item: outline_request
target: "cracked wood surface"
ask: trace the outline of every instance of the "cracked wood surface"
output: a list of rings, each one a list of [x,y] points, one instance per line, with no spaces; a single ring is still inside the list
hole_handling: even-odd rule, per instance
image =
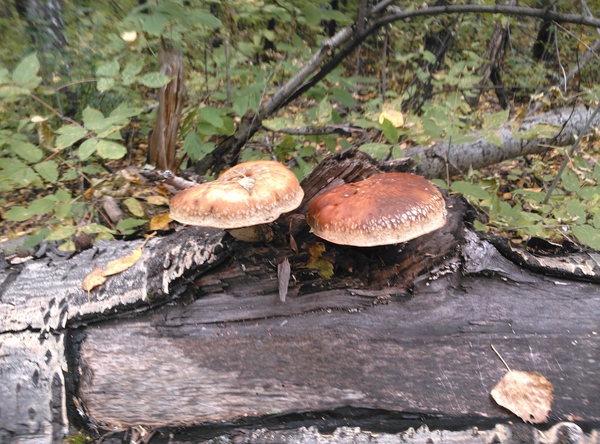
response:
[[[411,298],[402,297],[393,288],[362,296],[350,288],[330,293],[297,294],[278,304],[275,271],[261,275],[251,294],[244,294],[232,268],[216,269],[212,280],[198,280],[198,292],[207,284],[211,289],[203,296],[185,307],[175,306],[131,320],[109,323],[87,330],[80,349],[82,381],[78,395],[90,418],[99,424],[114,425],[146,424],[151,426],[186,425],[224,421],[230,423],[306,411],[329,411],[343,406],[418,414],[440,418],[486,418],[492,424],[513,418],[490,399],[489,392],[506,370],[489,346],[493,344],[512,368],[542,373],[553,383],[555,397],[550,422],[577,420],[596,427],[600,424],[600,388],[598,320],[600,316],[600,285],[540,276],[519,268],[499,255],[493,246],[469,233],[462,257],[476,262],[466,276],[450,266],[426,279],[420,279]],[[478,259],[482,254],[490,259],[487,265]],[[255,293],[260,286],[266,294]]]
[[[218,423],[229,432],[245,424],[281,427],[300,415],[308,426],[330,415],[334,425],[363,425],[375,430],[384,423],[406,428],[418,418],[443,426],[464,427],[473,422],[488,426],[515,418],[489,400],[489,391],[505,371],[489,347],[492,342],[514,369],[540,371],[554,384],[556,396],[550,422],[573,420],[588,428],[600,427],[599,349],[600,285],[592,282],[568,281],[568,270],[559,278],[543,277],[507,261],[494,246],[463,227],[464,203],[453,197],[447,197],[448,223],[444,228],[403,245],[362,249],[328,245],[324,258],[334,265],[334,278],[326,282],[310,267],[308,250],[316,241],[299,214],[278,220],[274,245],[248,245],[230,240],[222,231],[189,227],[147,243],[141,260],[124,273],[110,277],[103,287],[87,296],[80,284],[93,267],[127,255],[142,241],[104,242],[63,262],[44,258],[0,271],[0,442],[58,442],[65,433],[68,420],[101,432],[103,426],[180,426],[197,438]],[[376,175],[378,166],[360,153],[341,153],[302,183],[308,197],[304,203],[330,184]],[[286,304],[278,300],[277,264],[289,258],[291,273]],[[289,229],[299,250],[290,248]],[[377,412],[385,412],[388,419],[379,422]]]

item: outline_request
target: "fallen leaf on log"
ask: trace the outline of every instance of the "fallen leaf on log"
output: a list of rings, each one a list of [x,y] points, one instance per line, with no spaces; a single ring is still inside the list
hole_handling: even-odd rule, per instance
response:
[[[311,243],[308,247],[309,259],[308,264],[304,268],[314,269],[322,279],[327,280],[331,279],[334,273],[333,263],[328,260],[321,257],[326,250],[325,245],[320,242]]]
[[[89,296],[89,292],[93,289],[102,285],[106,281],[106,277],[104,275],[104,270],[100,267],[96,265],[94,269],[84,278],[82,285],[83,290],[87,291]]]
[[[291,267],[288,259],[284,257],[284,260],[279,264],[277,268],[278,274],[278,281],[279,297],[281,302],[285,302],[288,290],[289,285],[289,281],[291,273]]]
[[[509,410],[521,418],[524,422],[535,423],[543,423],[547,421],[553,399],[553,386],[544,376],[533,372],[513,371],[509,370],[490,392],[493,399],[501,406]]]
[[[168,213],[164,213],[153,216],[150,221],[150,230],[154,231],[157,230],[165,230],[169,228],[169,223],[171,220]]]
[[[132,267],[139,259],[141,257],[143,248],[140,247],[133,250],[129,255],[113,261],[109,262],[104,270],[103,275],[105,277],[120,273]]]

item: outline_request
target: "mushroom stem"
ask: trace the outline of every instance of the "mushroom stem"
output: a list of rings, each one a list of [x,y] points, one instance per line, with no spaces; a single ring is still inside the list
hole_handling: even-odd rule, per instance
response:
[[[274,238],[274,233],[272,229],[269,224],[263,224],[246,227],[226,230],[232,237],[245,242],[271,242]]]

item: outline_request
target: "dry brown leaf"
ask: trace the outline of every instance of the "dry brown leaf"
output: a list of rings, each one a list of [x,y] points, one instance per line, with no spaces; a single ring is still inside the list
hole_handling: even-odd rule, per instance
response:
[[[138,261],[142,254],[143,249],[144,248],[140,247],[133,250],[129,255],[116,260],[114,260],[108,263],[105,270],[104,269],[103,276],[105,277],[117,274],[122,272],[130,268]]]
[[[169,223],[171,220],[170,216],[169,218],[169,213],[164,213],[153,216],[150,221],[150,230],[165,230],[169,228]]]
[[[543,423],[547,421],[553,399],[553,386],[545,377],[537,373],[520,371],[508,371],[500,381],[495,386],[490,393],[493,399],[501,406],[509,410],[526,422],[533,423]]]
[[[289,281],[291,273],[291,267],[288,259],[284,257],[284,259],[277,267],[278,277],[278,281],[279,297],[281,302],[285,302],[287,293],[288,293]]]
[[[84,278],[82,285],[83,290],[87,291],[88,293],[95,288],[102,285],[106,281],[106,277],[103,275],[104,271],[103,269],[96,265],[94,269]]]

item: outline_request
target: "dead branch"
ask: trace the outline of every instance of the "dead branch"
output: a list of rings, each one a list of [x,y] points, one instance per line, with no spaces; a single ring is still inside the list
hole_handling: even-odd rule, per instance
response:
[[[255,115],[244,118],[234,134],[218,145],[212,154],[202,166],[197,167],[198,173],[203,175],[213,163],[216,171],[220,170],[225,163],[236,159],[239,152],[245,144],[261,127],[261,122],[314,86],[335,68],[369,36],[384,26],[395,21],[412,19],[418,17],[448,14],[465,14],[469,13],[490,14],[498,14],[533,17],[557,22],[578,24],[586,26],[600,27],[600,19],[573,14],[563,14],[548,10],[523,7],[495,5],[457,5],[421,8],[408,11],[398,11],[398,8],[390,8],[391,13],[380,15],[390,4],[391,0],[384,0],[372,8],[366,15],[366,23],[361,32],[355,22],[351,27],[344,28],[331,38],[327,39],[300,71],[281,88],[273,96]]]

